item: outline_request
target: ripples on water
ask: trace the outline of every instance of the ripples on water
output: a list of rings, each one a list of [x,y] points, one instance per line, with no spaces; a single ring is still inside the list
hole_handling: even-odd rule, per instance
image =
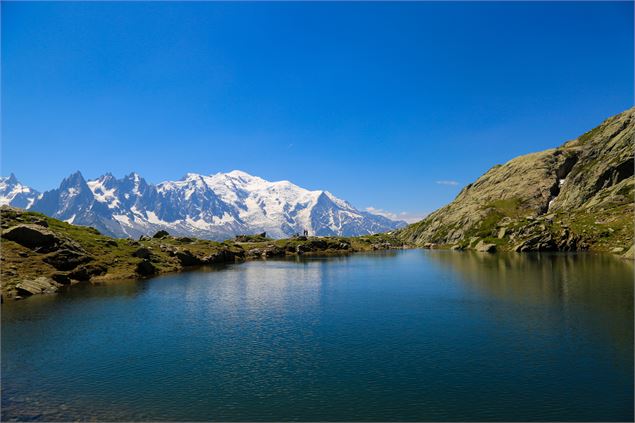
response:
[[[147,281],[77,287],[60,296],[35,298],[2,305],[2,419],[43,420],[365,420],[596,420],[633,420],[633,265],[604,256],[561,254],[482,254],[463,252],[413,250],[409,251],[324,259],[254,262],[162,277]]]

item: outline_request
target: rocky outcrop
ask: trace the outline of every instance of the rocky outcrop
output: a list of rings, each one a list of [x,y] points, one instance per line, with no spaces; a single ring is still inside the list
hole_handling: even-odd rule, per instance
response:
[[[101,264],[87,264],[79,267],[68,274],[69,278],[78,281],[89,281],[93,277],[102,275],[106,273],[108,269],[105,265]]]
[[[616,247],[627,249],[633,244],[633,221],[635,185],[633,147],[633,137],[635,133],[635,107],[609,119],[596,128],[560,147],[519,157],[501,165],[496,165],[473,183],[466,186],[451,203],[431,214],[425,219],[396,232],[397,236],[405,241],[422,245],[436,245],[475,249],[480,244],[495,244],[498,249],[520,251],[548,251],[553,250],[570,251],[590,249],[609,252]]]
[[[29,224],[23,224],[9,228],[2,233],[3,238],[14,241],[23,246],[35,251],[43,253],[53,251],[59,248],[63,243],[62,239],[52,232],[39,225]]]
[[[491,243],[486,243],[481,240],[475,247],[476,251],[483,252],[491,253],[496,252],[496,245]]]
[[[204,264],[204,260],[195,255],[189,250],[181,250],[175,252],[175,256],[179,261],[181,265],[186,266],[193,266],[200,265]]]
[[[72,270],[81,265],[89,262],[95,259],[82,252],[66,249],[62,249],[44,258],[43,261],[51,265],[57,270],[66,271]]]
[[[16,285],[17,293],[20,295],[25,295],[27,296],[37,294],[51,294],[57,292],[61,284],[58,283],[52,279],[47,277],[42,276],[34,279],[28,279],[22,281]]]
[[[154,275],[158,273],[158,269],[157,268],[152,262],[147,259],[143,259],[137,264],[136,269],[136,273],[141,276],[150,276]]]

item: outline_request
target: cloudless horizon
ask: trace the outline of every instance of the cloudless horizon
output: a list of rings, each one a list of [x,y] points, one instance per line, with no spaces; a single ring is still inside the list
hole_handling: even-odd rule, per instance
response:
[[[2,2],[2,14],[2,176],[13,172],[21,182],[41,191],[55,188],[64,177],[79,169],[88,180],[111,171],[118,178],[135,170],[151,183],[177,179],[189,172],[208,174],[238,169],[269,180],[289,180],[305,188],[326,190],[362,209],[370,207],[411,217],[422,216],[451,201],[461,188],[495,165],[520,155],[555,147],[593,128],[605,119],[633,106],[633,2],[505,2],[307,3],[37,2]]]

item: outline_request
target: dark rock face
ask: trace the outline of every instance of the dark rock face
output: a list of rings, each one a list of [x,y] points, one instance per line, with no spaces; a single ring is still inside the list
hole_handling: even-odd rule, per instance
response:
[[[153,263],[146,259],[144,259],[138,263],[136,269],[136,273],[142,276],[151,276],[157,273],[158,273],[158,269],[156,267]]]
[[[191,251],[187,250],[182,250],[175,253],[176,258],[178,259],[181,265],[186,266],[191,266],[200,265],[204,264],[204,261],[198,257],[194,255]]]
[[[221,250],[207,257],[203,260],[204,264],[210,264],[225,263],[232,262],[238,257],[236,253],[228,250]]]
[[[11,240],[25,247],[38,252],[48,252],[56,250],[62,243],[62,240],[52,232],[38,225],[29,225],[25,224],[12,227],[3,232],[2,237],[6,239]]]
[[[170,236],[168,232],[164,230],[161,230],[157,232],[153,235],[153,238],[161,239],[166,237]]]
[[[67,274],[61,273],[56,273],[50,276],[56,282],[63,285],[67,285],[71,283],[71,279],[70,278]]]
[[[72,279],[80,281],[86,281],[90,280],[93,276],[97,276],[105,274],[107,272],[107,268],[105,266],[97,264],[87,264],[79,267],[67,275]]]
[[[57,270],[66,271],[75,269],[79,265],[87,263],[93,260],[93,258],[84,254],[83,253],[67,249],[63,249],[43,259],[43,261],[55,267]]]

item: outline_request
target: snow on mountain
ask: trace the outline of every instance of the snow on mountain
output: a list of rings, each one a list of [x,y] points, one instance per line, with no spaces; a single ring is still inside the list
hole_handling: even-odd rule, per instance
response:
[[[21,184],[12,172],[9,177],[0,177],[0,205],[14,205],[15,207],[26,208],[31,206],[39,194],[38,192],[27,186]]]
[[[103,233],[119,237],[135,237],[152,234],[159,230],[164,229],[175,235],[190,236],[212,239],[226,239],[238,234],[266,232],[273,237],[286,237],[308,230],[311,235],[336,235],[353,236],[388,231],[404,226],[406,222],[397,222],[382,216],[360,211],[347,202],[326,191],[309,191],[288,181],[271,182],[238,170],[206,176],[190,172],[178,181],[166,181],[155,186],[147,183],[139,174],[132,173],[119,180],[109,173],[94,180],[85,181],[81,173],[77,172],[62,181],[59,188],[46,192],[28,203],[22,203],[28,208],[74,224],[93,226]],[[21,207],[6,195],[5,203]]]

